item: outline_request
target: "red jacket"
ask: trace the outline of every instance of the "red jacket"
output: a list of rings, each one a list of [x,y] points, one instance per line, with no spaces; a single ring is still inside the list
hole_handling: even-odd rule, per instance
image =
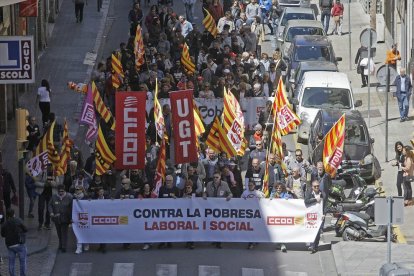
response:
[[[335,16],[342,16],[343,14],[344,8],[343,4],[340,3],[336,3],[333,7],[331,12],[332,14],[330,15]]]

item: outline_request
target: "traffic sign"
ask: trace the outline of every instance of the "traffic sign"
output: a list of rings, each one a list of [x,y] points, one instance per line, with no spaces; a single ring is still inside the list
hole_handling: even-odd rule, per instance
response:
[[[375,30],[370,28],[367,28],[363,30],[360,35],[360,41],[361,45],[367,47],[371,47],[376,44],[377,40],[377,34]],[[371,38],[370,40],[370,36],[371,34]]]
[[[377,69],[376,77],[380,85],[384,86],[387,85],[387,67],[384,63],[384,65],[380,66],[378,70]],[[390,66],[388,66],[390,74],[390,76],[389,81],[391,86],[394,83],[395,79],[398,75],[397,70]]]
[[[35,83],[34,51],[33,36],[0,36],[0,84],[13,83],[11,84],[24,83]]]

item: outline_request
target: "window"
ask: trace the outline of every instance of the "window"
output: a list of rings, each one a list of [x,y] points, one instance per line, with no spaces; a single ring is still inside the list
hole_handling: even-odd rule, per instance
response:
[[[314,14],[308,13],[285,13],[282,20],[281,25],[281,26],[285,26],[288,21],[291,20],[316,20]]]
[[[351,93],[349,89],[338,88],[316,87],[307,87],[304,91],[302,99],[302,107],[319,108],[330,108],[351,109]]]
[[[288,29],[287,35],[285,39],[286,42],[291,42],[295,36],[300,35],[323,35],[323,31],[321,28],[315,27],[293,27]]]
[[[295,57],[295,61],[320,60],[318,61],[330,61],[331,59],[331,54],[329,48],[326,46],[297,46],[296,48]]]
[[[367,144],[367,137],[364,125],[363,124],[359,124],[356,122],[350,122],[352,123],[346,125],[345,132],[345,143],[350,144]]]

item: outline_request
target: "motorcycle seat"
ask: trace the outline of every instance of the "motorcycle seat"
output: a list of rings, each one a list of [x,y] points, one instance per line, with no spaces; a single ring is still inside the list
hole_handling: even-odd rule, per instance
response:
[[[369,221],[370,217],[369,215],[365,213],[355,212],[349,212],[352,214],[359,217],[364,220],[367,221]]]

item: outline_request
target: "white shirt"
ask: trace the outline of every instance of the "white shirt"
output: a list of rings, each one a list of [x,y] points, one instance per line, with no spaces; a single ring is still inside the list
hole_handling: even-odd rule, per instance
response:
[[[46,90],[46,87],[40,87],[39,86],[38,91],[37,95],[39,96],[39,102],[50,102],[50,94],[48,90]]]
[[[400,77],[401,81],[401,85],[400,90],[402,92],[407,92],[406,89],[405,85],[405,81],[406,77]]]

